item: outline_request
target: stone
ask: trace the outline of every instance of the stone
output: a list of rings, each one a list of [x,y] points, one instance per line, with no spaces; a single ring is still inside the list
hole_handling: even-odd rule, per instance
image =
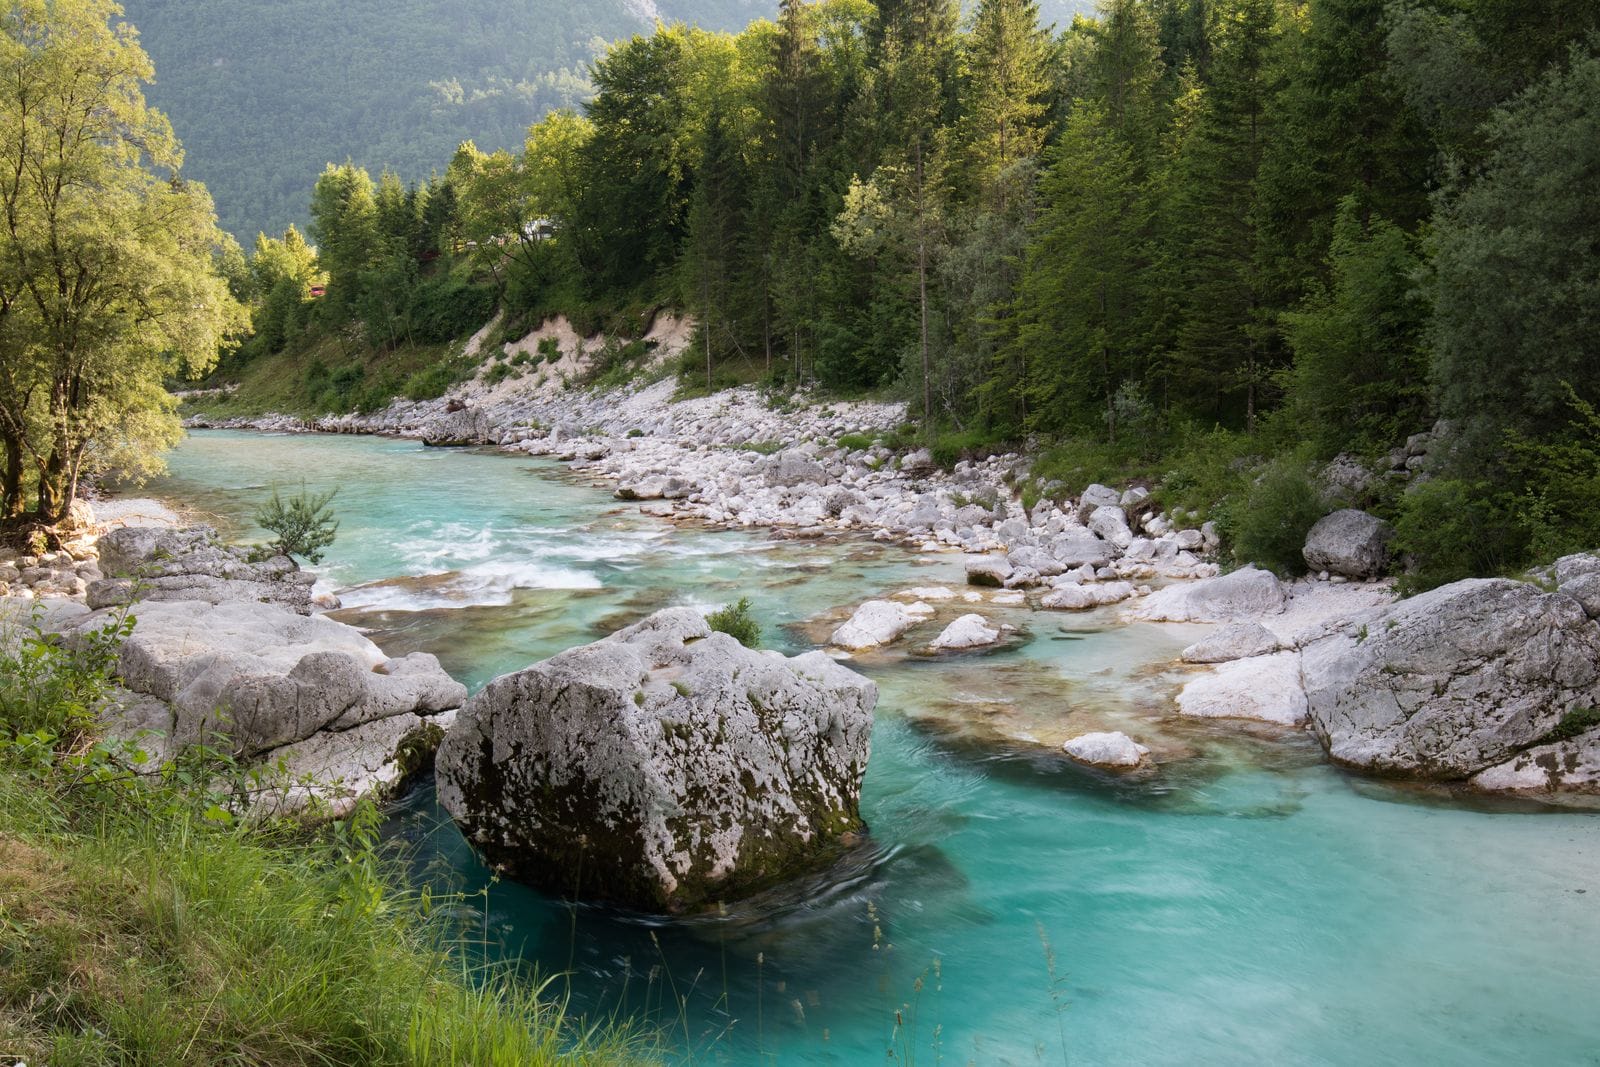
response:
[[[1076,515],[1080,524],[1087,525],[1090,517],[1101,507],[1116,507],[1120,509],[1121,495],[1109,487],[1096,483],[1087,487],[1081,496],[1075,510]]]
[[[1283,612],[1285,596],[1282,584],[1272,573],[1250,566],[1220,576],[1187,583],[1175,584],[1156,591],[1135,609],[1135,617],[1148,621],[1183,622],[1228,622],[1253,620]]]
[[[1394,533],[1388,524],[1365,512],[1354,509],[1343,509],[1325,516],[1314,525],[1308,534],[1302,553],[1311,570],[1363,579],[1382,575],[1389,560],[1389,543]]]
[[[1076,761],[1091,765],[1121,768],[1131,768],[1139,766],[1149,754],[1150,750],[1145,746],[1134,741],[1123,732],[1093,732],[1070,739],[1064,743],[1063,750]]]
[[[1027,569],[1042,578],[1055,577],[1065,572],[1067,566],[1040,548],[1021,547],[1010,550],[1008,557],[1009,561],[1014,567]]]
[[[1053,610],[1086,610],[1117,603],[1131,598],[1136,595],[1136,589],[1130,582],[1114,581],[1097,584],[1082,584],[1074,582],[1062,582],[1040,600],[1041,607]]]
[[[101,571],[110,577],[92,582],[87,589],[89,607],[97,609],[127,604],[134,597],[147,602],[164,601],[203,602],[215,605],[233,601],[279,604],[303,615],[310,614],[314,575],[302,571],[290,558],[278,555],[255,561],[247,550],[223,545],[209,526],[180,529],[148,526],[128,526],[108,531],[99,541]]]
[[[924,448],[915,450],[905,455],[900,462],[901,470],[907,472],[922,472],[930,470],[934,467],[934,461],[930,450]]]
[[[322,730],[346,730],[375,720],[410,713],[426,716],[458,707],[466,700],[466,688],[446,675],[434,657],[423,652],[392,660],[355,629],[322,616],[305,617],[277,605],[237,602],[219,604],[162,601],[139,604],[133,633],[121,644],[115,674],[128,693],[157,700],[172,708],[170,743],[180,748],[198,743],[223,747],[246,760],[305,739]],[[63,633],[63,640],[81,643],[113,618],[111,611],[100,611],[77,617]]]
[[[1002,557],[983,557],[968,561],[965,567],[968,584],[976,586],[995,587],[1003,587],[1006,581],[1012,577],[1015,569],[1009,559]]]
[[[811,456],[797,449],[791,449],[782,452],[772,458],[765,471],[765,481],[768,486],[783,487],[793,487],[807,484],[826,485],[829,480],[825,468]]]
[[[1363,615],[1303,648],[1303,674],[1313,726],[1330,756],[1340,763],[1371,771],[1440,780],[1460,780],[1508,760],[1545,739],[1568,712],[1600,703],[1600,631],[1574,598],[1505,579],[1475,579],[1451,584]]]
[[[1181,714],[1193,717],[1250,719],[1286,725],[1298,725],[1307,719],[1307,696],[1300,677],[1300,653],[1288,651],[1225,663],[1188,683],[1178,695],[1177,704]]]
[[[1600,619],[1600,572],[1577,575],[1558,586],[1559,592],[1576,600],[1591,619]]]
[[[654,912],[688,912],[759,891],[830,858],[863,829],[858,794],[868,759],[876,686],[818,651],[791,659],[745,648],[729,636],[711,632],[697,610],[668,609],[611,636],[493,681],[467,703],[441,745],[436,761],[439,799],[487,861],[511,876],[565,896],[602,900]]]
[[[1469,783],[1482,791],[1532,794],[1560,792],[1600,793],[1600,729],[1595,729],[1576,737],[1526,749],[1507,761],[1484,770],[1473,776]]]
[[[1256,622],[1234,624],[1224,627],[1203,640],[1185,648],[1181,654],[1181,661],[1196,664],[1213,664],[1265,655],[1278,651],[1282,648],[1282,643],[1276,634]]]
[[[260,815],[311,817],[320,820],[345,818],[362,798],[381,802],[395,796],[418,772],[432,766],[434,754],[457,713],[450,711],[428,717],[407,713],[372,721],[338,733],[325,731],[271,752],[267,759],[272,771],[265,779],[265,792],[252,803],[252,814]]]
[[[1065,532],[1052,540],[1048,548],[1049,554],[1067,568],[1077,568],[1086,565],[1097,568],[1108,564],[1113,554],[1113,547],[1091,531],[1080,529]]]
[[[1151,494],[1147,488],[1140,486],[1134,486],[1125,491],[1122,495],[1119,502],[1126,515],[1132,516],[1149,498]]]
[[[1127,523],[1126,516],[1120,506],[1105,506],[1096,509],[1091,515],[1087,523],[1089,530],[1117,549],[1125,549],[1132,543],[1133,535]]]
[[[940,651],[957,651],[991,646],[1001,641],[1000,629],[991,627],[983,616],[976,614],[967,614],[953,621],[930,645],[932,649]]]
[[[872,600],[862,604],[845,624],[835,630],[830,639],[830,644],[853,651],[865,651],[890,643],[912,627],[932,616],[933,611],[928,605],[919,602],[908,606],[885,600]]]

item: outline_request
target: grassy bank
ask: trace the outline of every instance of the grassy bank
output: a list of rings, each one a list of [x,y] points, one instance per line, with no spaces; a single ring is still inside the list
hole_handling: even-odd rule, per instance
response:
[[[235,819],[217,783],[228,778],[228,766],[200,755],[153,776],[131,776],[117,747],[101,742],[85,701],[105,692],[104,655],[66,653],[34,637],[0,645],[0,1059],[62,1066],[84,1064],[623,1064],[649,1061],[651,1051],[637,1034],[611,1028],[583,1029],[564,1016],[561,1005],[510,972],[473,969],[450,916],[470,912],[467,901],[441,901],[401,889],[377,843],[378,812],[364,806],[349,820],[320,830]]]

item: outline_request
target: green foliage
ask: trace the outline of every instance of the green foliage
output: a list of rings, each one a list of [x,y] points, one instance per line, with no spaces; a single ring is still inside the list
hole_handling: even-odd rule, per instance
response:
[[[133,620],[106,627],[86,648],[68,649],[33,625],[0,656],[0,962],[0,1040],[9,1056],[30,1062],[204,1065],[225,1062],[503,1065],[649,1062],[653,1048],[627,1031],[582,1028],[564,1017],[559,1003],[508,969],[479,969],[460,954],[464,929],[449,917],[468,910],[464,899],[397,888],[401,866],[379,843],[381,815],[370,802],[359,803],[347,819],[316,831],[263,816],[239,817],[262,781],[219,754],[196,747],[163,766],[138,768],[133,747],[103,741],[96,716],[109,692],[110,668]]]
[[[761,635],[761,627],[752,614],[749,598],[741,598],[738,602],[726,606],[707,616],[707,623],[713,631],[727,634],[733,637],[746,647],[755,648],[759,646]]]
[[[1287,457],[1274,462],[1261,471],[1242,496],[1230,500],[1219,516],[1237,560],[1261,564],[1282,576],[1302,575],[1307,568],[1302,552],[1309,529],[1330,510],[1301,458]]]
[[[1514,434],[1507,439],[1515,481],[1525,487],[1519,495],[1517,511],[1527,527],[1532,559],[1545,560],[1600,547],[1600,413],[1567,385],[1567,401],[1572,414],[1565,431],[1551,431],[1548,440],[1530,440]]]
[[[319,494],[312,494],[302,485],[300,492],[285,501],[278,488],[274,486],[270,500],[258,510],[255,519],[259,526],[277,535],[273,546],[284,555],[297,556],[310,563],[318,563],[324,558],[325,550],[335,542],[338,526],[330,504],[339,491],[335,489]]]
[[[846,434],[840,436],[836,442],[838,448],[853,451],[857,451],[869,449],[875,444],[875,438],[862,434]]]
[[[1394,551],[1409,565],[1400,585],[1403,591],[1411,594],[1470,577],[1503,574],[1527,558],[1528,536],[1517,516],[1514,502],[1504,490],[1490,482],[1437,478],[1410,489],[1402,499],[1395,521]]]
[[[1573,739],[1600,726],[1600,708],[1593,707],[1574,708],[1566,713],[1556,727],[1541,739],[1541,743],[1551,743]]]

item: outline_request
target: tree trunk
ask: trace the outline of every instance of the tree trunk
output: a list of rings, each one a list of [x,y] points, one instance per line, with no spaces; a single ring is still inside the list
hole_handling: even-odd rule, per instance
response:
[[[22,475],[23,451],[21,441],[7,434],[3,442],[4,456],[4,468],[0,472],[0,522],[10,521],[20,516],[25,508],[22,493]]]
[[[926,210],[922,150],[919,142],[916,151],[916,167],[919,211],[918,224],[918,266],[920,313],[920,350],[923,385],[923,419],[925,430],[931,431],[931,379],[928,334],[927,253]]]

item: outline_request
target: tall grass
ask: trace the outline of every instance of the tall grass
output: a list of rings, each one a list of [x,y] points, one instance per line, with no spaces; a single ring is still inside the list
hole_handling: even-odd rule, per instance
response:
[[[225,765],[167,766],[158,775],[133,775],[120,749],[86,737],[77,716],[54,716],[74,729],[70,736],[55,729],[49,715],[15,715],[23,702],[0,702],[0,1060],[66,1067],[87,1064],[212,1065],[450,1065],[633,1064],[651,1060],[654,1049],[637,1030],[579,1026],[565,1015],[563,1002],[506,968],[478,968],[454,920],[463,902],[398,888],[397,870],[378,847],[378,810],[366,803],[345,821],[314,832],[290,823],[245,819],[218,805],[212,784]],[[61,680],[105,670],[103,664],[35,637],[0,648],[0,673],[13,677],[22,657],[32,657],[36,676],[56,678],[52,693],[82,694],[98,688],[93,676],[68,686]]]

